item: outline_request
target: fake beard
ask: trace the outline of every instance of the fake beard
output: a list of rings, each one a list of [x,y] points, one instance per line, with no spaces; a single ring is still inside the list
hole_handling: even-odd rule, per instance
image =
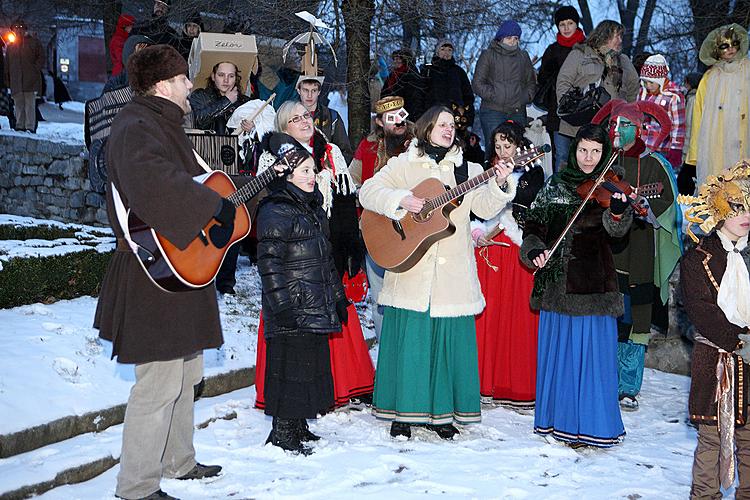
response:
[[[407,139],[406,133],[402,134],[393,134],[385,132],[384,136],[386,152],[389,157],[395,156],[405,151],[405,142]]]

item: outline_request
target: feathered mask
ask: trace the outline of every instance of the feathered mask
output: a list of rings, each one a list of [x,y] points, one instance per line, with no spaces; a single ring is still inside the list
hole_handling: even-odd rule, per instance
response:
[[[709,176],[704,184],[700,186],[698,196],[679,195],[677,202],[689,206],[685,213],[685,217],[688,222],[687,233],[697,243],[698,239],[691,230],[692,224],[698,224],[702,231],[707,234],[720,222],[738,215],[744,212],[750,212],[750,162],[743,160],[736,164],[725,173],[719,176]]]

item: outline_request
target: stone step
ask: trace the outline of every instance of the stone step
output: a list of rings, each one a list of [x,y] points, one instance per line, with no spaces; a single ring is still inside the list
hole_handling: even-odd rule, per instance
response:
[[[70,439],[83,434],[103,431],[111,426],[122,423],[125,411],[125,403],[116,406],[80,415],[72,415],[44,424],[12,433],[0,435],[0,460],[47,446],[54,443]],[[210,397],[215,396],[253,385],[255,371],[254,366],[208,377],[205,380],[204,397]]]
[[[103,431],[83,434],[24,453],[0,460],[0,500],[18,500],[41,494],[59,486],[87,481],[110,469],[119,462],[122,433],[122,423],[108,427]],[[238,416],[230,407],[221,408],[227,401],[248,397],[246,392],[240,393],[233,391],[212,397],[205,397],[196,402],[195,419],[197,429],[205,428],[218,419],[232,420]]]

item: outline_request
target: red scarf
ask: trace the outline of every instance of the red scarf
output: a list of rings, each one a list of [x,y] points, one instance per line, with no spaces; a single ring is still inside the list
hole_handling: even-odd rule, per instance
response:
[[[557,41],[561,46],[570,48],[574,46],[575,44],[583,42],[585,39],[584,33],[581,28],[577,28],[573,35],[567,38],[563,37],[559,31],[557,34]]]

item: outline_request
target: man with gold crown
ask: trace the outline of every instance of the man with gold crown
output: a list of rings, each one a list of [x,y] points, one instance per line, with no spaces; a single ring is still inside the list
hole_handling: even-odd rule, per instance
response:
[[[702,43],[699,55],[700,60],[710,67],[699,84],[694,103],[689,148],[685,163],[691,166],[681,173],[681,177],[695,175],[697,185],[702,184],[709,175],[717,175],[740,159],[750,157],[750,60],[748,56],[748,35],[746,30],[738,24],[729,24],[713,30]]]
[[[680,280],[685,310],[696,329],[691,368],[691,385],[689,399],[690,421],[698,426],[698,440],[693,462],[691,498],[722,498],[721,488],[728,489],[734,482],[736,467],[739,478],[735,498],[750,498],[750,427],[746,427],[750,392],[747,373],[750,356],[750,291],[748,234],[750,230],[750,162],[743,160],[720,176],[709,176],[704,185],[700,186],[698,196],[680,196],[677,201],[688,206],[685,216],[689,223],[688,235],[699,244],[683,256],[680,268]],[[689,227],[697,222],[705,236],[699,240]]]
[[[356,185],[360,186],[382,168],[391,157],[395,157],[405,151],[414,134],[413,122],[407,121],[409,114],[404,107],[404,98],[397,96],[389,96],[377,101],[375,108],[374,131],[360,142],[349,167],[349,172]],[[376,337],[380,337],[382,318],[381,307],[377,305],[377,297],[383,284],[384,269],[379,266],[366,254],[366,269],[371,297],[374,301],[372,313]]]

